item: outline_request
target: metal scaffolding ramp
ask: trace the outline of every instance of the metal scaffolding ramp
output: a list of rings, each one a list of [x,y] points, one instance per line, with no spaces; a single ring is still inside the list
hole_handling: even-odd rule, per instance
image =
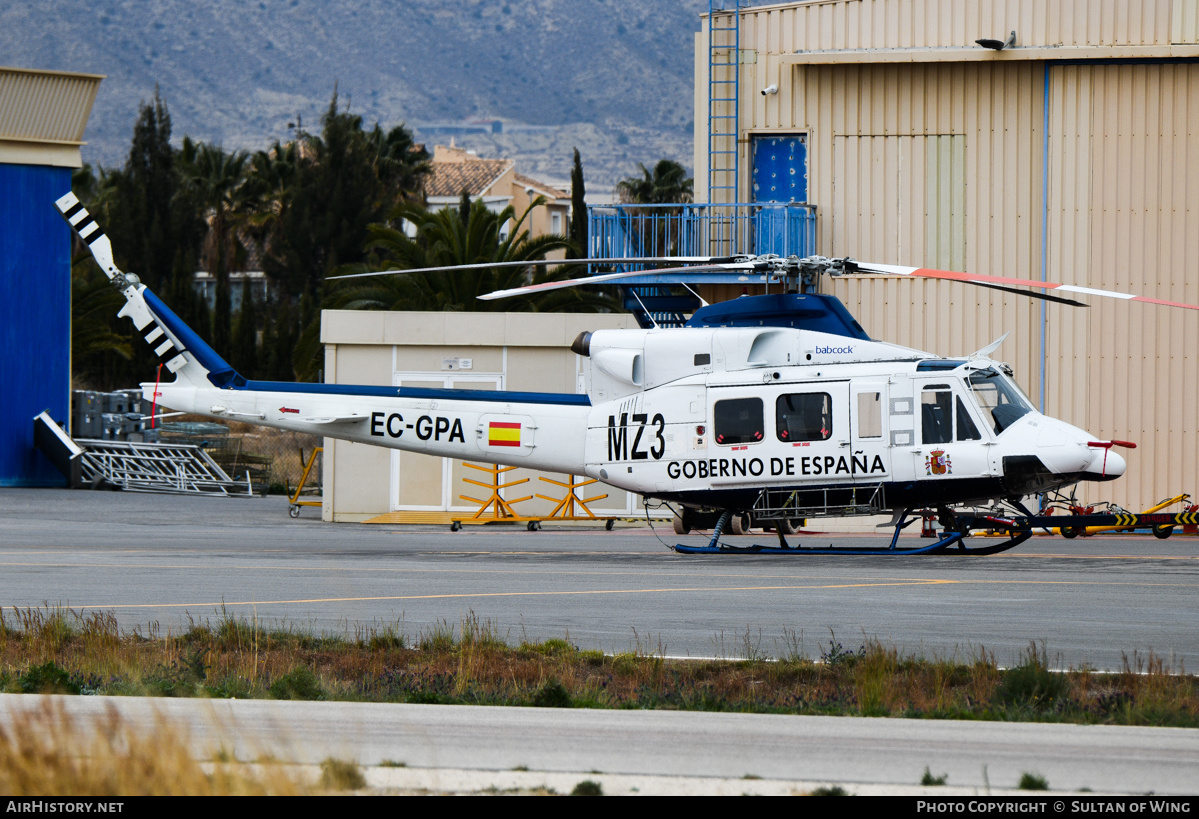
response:
[[[251,480],[238,481],[232,478],[199,446],[188,444],[152,444],[79,438],[74,442],[84,450],[79,456],[81,485],[100,486],[106,484],[128,491],[235,496],[249,497],[254,494]]]

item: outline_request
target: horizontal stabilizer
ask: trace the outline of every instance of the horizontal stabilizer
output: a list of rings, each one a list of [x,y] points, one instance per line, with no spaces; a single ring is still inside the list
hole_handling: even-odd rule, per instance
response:
[[[67,479],[70,486],[75,487],[81,483],[81,462],[79,457],[85,451],[75,443],[44,410],[33,419],[35,444]]]
[[[321,425],[358,422],[367,420],[368,416],[364,414],[353,414],[345,416],[326,416],[306,417],[298,420],[305,423]]]

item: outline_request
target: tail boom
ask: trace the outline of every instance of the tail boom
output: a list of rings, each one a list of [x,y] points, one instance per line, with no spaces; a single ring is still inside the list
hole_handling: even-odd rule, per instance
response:
[[[551,471],[581,474],[584,466],[585,431],[590,407],[584,396],[461,390],[438,390],[246,381],[244,386],[220,388],[180,380],[158,386],[157,403],[175,410],[429,455],[521,466]],[[142,384],[146,397],[153,397],[154,383]]]

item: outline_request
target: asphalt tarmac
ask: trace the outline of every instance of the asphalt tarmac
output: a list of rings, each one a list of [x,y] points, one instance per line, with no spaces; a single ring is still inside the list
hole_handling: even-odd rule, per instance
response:
[[[970,658],[985,649],[1002,664],[1017,663],[1033,642],[1047,650],[1052,665],[1117,670],[1156,654],[1177,671],[1199,659],[1199,537],[1103,536],[1084,538],[1037,537],[1002,555],[889,557],[721,555],[681,556],[665,546],[679,540],[668,527],[582,527],[469,527],[454,534],[446,527],[322,523],[312,508],[291,520],[285,498],[229,499],[93,491],[1,489],[0,499],[0,607],[59,606],[112,611],[124,628],[172,630],[230,615],[319,632],[350,633],[363,628],[396,626],[410,638],[475,617],[511,642],[565,637],[582,648],[618,652],[636,649],[690,657],[784,656],[797,653],[816,658],[836,643],[851,651],[870,638],[914,655]],[[792,538],[807,545],[884,545],[888,535],[821,535]],[[707,538],[693,533],[683,540],[701,545]],[[754,536],[729,541],[748,546]]]
[[[1102,807],[1073,807],[1083,788],[1098,794],[1199,794],[1199,731],[1167,728],[689,712],[493,707],[335,702],[309,702],[0,694],[0,728],[20,712],[59,707],[79,730],[108,731],[113,714],[138,731],[160,733],[164,723],[186,738],[196,759],[212,759],[218,754],[244,761],[270,757],[283,763],[314,765],[329,757],[363,764],[370,788],[465,792],[549,786],[564,794],[583,778],[601,782],[605,794],[782,794],[807,792],[836,782],[854,794],[903,794],[939,797],[1003,795],[1045,800],[1037,813],[1098,812]],[[1015,790],[1023,773],[1039,773],[1057,793],[1074,792],[1069,799]],[[925,766],[936,776],[947,775],[947,787],[919,787]],[[1008,811],[964,804],[956,812]]]

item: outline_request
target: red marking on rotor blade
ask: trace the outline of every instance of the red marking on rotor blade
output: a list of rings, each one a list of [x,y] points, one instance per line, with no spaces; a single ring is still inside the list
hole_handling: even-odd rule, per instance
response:
[[[1067,286],[1062,283],[997,276],[981,275],[927,268],[915,268],[903,275],[959,281],[970,283],[990,283],[1029,287],[1047,290],[1052,290]],[[1123,296],[1128,300],[1195,310],[1199,310],[1199,305],[1178,302],[1128,294],[1117,291],[1106,293],[1084,292],[1079,294],[1115,298]],[[863,268],[870,269],[870,264],[862,264]],[[1077,287],[1086,287],[1086,285],[1073,285]]]
[[[1199,305],[1195,305],[1151,298],[1138,296],[1133,296],[1131,300],[1167,306],[1179,307],[1187,309],[1199,310]]]

